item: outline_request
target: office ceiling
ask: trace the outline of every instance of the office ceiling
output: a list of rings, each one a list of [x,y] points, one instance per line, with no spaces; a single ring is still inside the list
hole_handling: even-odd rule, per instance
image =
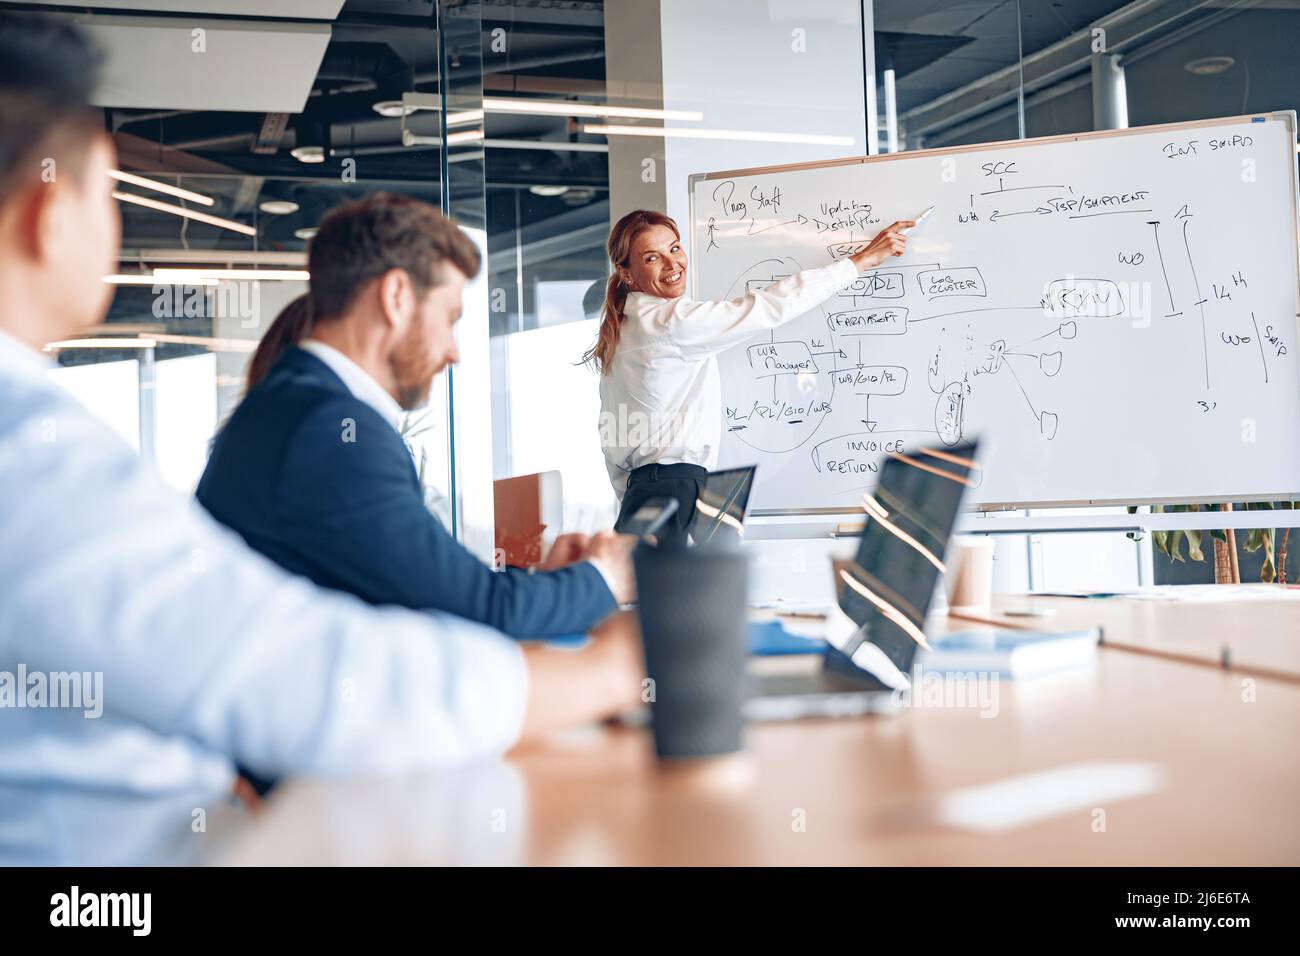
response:
[[[899,75],[898,106],[901,113],[1017,62],[1019,49],[1031,53],[1044,48],[1126,5],[1122,0],[1020,0],[978,0],[874,0],[874,21],[877,32],[888,31],[904,37],[933,36],[961,42],[950,49],[936,49],[934,57]],[[877,70],[890,66],[889,52],[877,41]]]

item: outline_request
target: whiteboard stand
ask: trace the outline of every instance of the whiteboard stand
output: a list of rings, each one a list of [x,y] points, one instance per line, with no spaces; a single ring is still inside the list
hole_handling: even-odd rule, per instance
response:
[[[967,513],[960,518],[955,534],[1020,534],[1130,532],[1141,535],[1158,530],[1195,530],[1273,528],[1300,528],[1300,510],[1253,511],[1234,510],[1222,512],[1110,514],[1106,515],[1016,516],[990,517],[984,513]],[[859,536],[862,525],[861,513],[822,516],[816,521],[802,515],[798,522],[784,522],[768,517],[749,518],[746,522],[746,537],[750,540],[803,540],[821,538],[849,538]]]

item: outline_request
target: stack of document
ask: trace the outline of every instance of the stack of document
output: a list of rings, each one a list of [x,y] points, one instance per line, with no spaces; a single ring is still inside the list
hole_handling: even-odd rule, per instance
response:
[[[1006,678],[1021,679],[1089,665],[1095,660],[1100,633],[1096,628],[1078,631],[1054,633],[1002,630],[974,631],[942,635],[930,639],[931,649],[920,651],[914,664],[927,671],[951,674],[975,672],[1001,675]]]

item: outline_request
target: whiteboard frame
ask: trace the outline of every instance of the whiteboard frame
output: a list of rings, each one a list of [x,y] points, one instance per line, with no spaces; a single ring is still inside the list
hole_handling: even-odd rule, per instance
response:
[[[695,204],[696,187],[699,183],[723,179],[889,162],[925,156],[930,157],[1102,139],[1167,131],[1172,132],[1260,122],[1282,122],[1290,133],[1289,163],[1291,170],[1292,261],[1294,266],[1295,317],[1300,319],[1300,158],[1296,149],[1297,113],[1294,109],[1135,127],[1118,130],[1103,130],[964,145],[780,165],[689,174],[687,178],[688,198],[688,233],[693,258],[697,222]],[[1224,502],[1253,502],[1283,500],[1300,500],[1299,486],[1290,491],[1266,494],[1189,497],[1161,497],[1122,499],[1033,500],[1013,502],[991,502],[972,505],[968,510],[975,513],[1023,509],[1090,506],[1132,506],[1164,504],[1212,504]],[[829,508],[764,509],[751,510],[751,516],[838,515],[847,514],[843,505]],[[688,271],[691,297],[696,298],[696,271]],[[1293,330],[1293,342],[1300,334],[1299,321]],[[1300,367],[1300,350],[1298,346],[1294,360]]]

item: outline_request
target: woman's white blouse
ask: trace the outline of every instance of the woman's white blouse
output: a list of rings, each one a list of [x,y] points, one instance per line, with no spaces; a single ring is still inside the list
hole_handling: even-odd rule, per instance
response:
[[[716,355],[760,332],[775,328],[821,304],[858,277],[854,262],[844,259],[825,267],[801,271],[739,298],[726,301],[700,301],[685,297],[667,299],[635,292],[628,295],[620,338],[609,373],[600,377],[600,436],[611,482],[621,502],[631,470],[646,464],[694,463],[710,470],[716,468],[722,431],[722,395]]]

